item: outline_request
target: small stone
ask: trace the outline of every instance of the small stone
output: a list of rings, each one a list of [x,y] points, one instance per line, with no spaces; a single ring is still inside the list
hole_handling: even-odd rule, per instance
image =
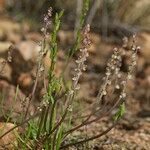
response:
[[[10,132],[2,138],[0,140],[0,144],[1,146],[5,146],[6,149],[13,149],[15,144],[16,147],[17,145],[17,136],[16,135],[18,131],[18,128],[14,129],[14,130]],[[15,127],[15,125],[11,123],[8,123],[0,122],[0,136],[8,131],[14,127]]]

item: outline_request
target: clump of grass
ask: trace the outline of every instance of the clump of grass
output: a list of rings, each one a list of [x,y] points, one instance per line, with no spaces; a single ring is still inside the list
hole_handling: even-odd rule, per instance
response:
[[[126,94],[127,82],[132,78],[136,64],[137,58],[137,53],[140,48],[136,46],[135,41],[135,37],[133,37],[133,42],[131,46],[131,53],[130,58],[131,62],[128,67],[128,71],[126,76],[124,76],[121,70],[122,61],[122,57],[125,53],[126,43],[120,49],[115,47],[111,57],[107,64],[105,76],[101,87],[98,94],[93,108],[87,108],[93,110],[82,121],[75,125],[71,124],[72,120],[74,120],[74,116],[72,109],[74,109],[74,101],[77,93],[80,89],[79,80],[82,74],[82,72],[86,70],[86,66],[85,64],[88,57],[88,49],[91,44],[90,35],[90,25],[84,25],[85,16],[88,10],[89,0],[84,1],[83,13],[81,17],[79,28],[77,31],[76,39],[72,49],[69,50],[69,54],[66,63],[68,64],[74,53],[80,51],[80,55],[78,57],[76,61],[76,67],[74,70],[74,75],[72,78],[72,82],[71,86],[66,86],[63,81],[64,75],[63,73],[58,77],[55,75],[55,71],[57,60],[58,46],[57,39],[57,35],[60,28],[61,22],[61,18],[64,12],[56,13],[53,24],[53,30],[51,34],[49,32],[49,27],[52,22],[51,15],[52,17],[52,8],[49,8],[47,13],[44,17],[44,26],[41,30],[43,34],[43,39],[40,44],[41,50],[39,54],[38,61],[36,77],[32,92],[27,98],[26,104],[28,104],[23,116],[22,122],[15,127],[0,136],[1,139],[7,134],[16,128],[21,126],[25,129],[22,133],[17,135],[18,139],[18,145],[19,149],[34,149],[57,150],[67,148],[71,146],[84,143],[93,140],[102,136],[109,132],[118,122],[124,113],[125,111],[125,102]],[[113,120],[111,126],[107,129],[101,133],[72,142],[67,139],[72,135],[72,133],[80,129],[97,121],[106,116]],[[28,115],[31,102],[34,98],[36,91],[38,80],[41,75],[43,78],[43,82],[45,93],[42,99],[41,98],[41,103],[34,114],[31,116]],[[51,64],[48,73],[48,84],[46,84],[45,79],[46,75],[44,75],[44,65],[42,61],[46,54],[50,49],[50,56]],[[110,95],[117,95],[114,100],[112,97],[113,104],[109,106],[109,101]],[[118,107],[118,111],[112,116],[112,111]],[[109,92],[110,87],[112,87],[111,92]],[[66,64],[65,69],[68,66]]]

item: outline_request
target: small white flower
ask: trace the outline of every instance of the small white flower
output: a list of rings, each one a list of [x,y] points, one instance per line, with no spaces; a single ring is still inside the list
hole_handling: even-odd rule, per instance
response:
[[[118,85],[115,86],[116,89],[120,89],[120,86]]]

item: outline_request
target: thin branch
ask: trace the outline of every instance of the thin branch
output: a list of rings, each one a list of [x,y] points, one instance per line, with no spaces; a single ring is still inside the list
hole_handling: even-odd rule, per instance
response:
[[[106,115],[108,115],[111,111],[112,113],[112,110],[124,102],[124,99],[119,99],[108,111],[104,111],[103,114],[102,114],[96,118],[92,120],[88,121],[93,114],[89,115],[90,116],[86,118],[88,119],[84,119],[86,120],[84,121],[79,125],[69,130],[64,134],[66,134],[65,137],[66,137],[73,132],[86,125],[88,125],[94,122],[96,122]]]
[[[93,136],[89,138],[76,142],[67,144],[65,145],[60,147],[60,149],[69,148],[67,147],[73,146],[79,144],[80,144],[91,141],[92,140],[96,139],[108,133],[111,129],[115,127],[118,122],[119,121],[117,121],[113,123],[108,129],[101,133],[95,136]]]

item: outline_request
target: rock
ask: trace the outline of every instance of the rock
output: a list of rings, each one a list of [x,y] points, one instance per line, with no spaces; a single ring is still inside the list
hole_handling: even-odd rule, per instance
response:
[[[9,49],[9,47],[13,44],[10,42],[0,42],[0,54],[3,53],[7,52]]]
[[[6,40],[6,35],[2,29],[0,29],[0,39],[2,42],[5,38]]]
[[[15,22],[12,20],[8,19],[0,18],[1,19],[0,26],[0,31],[1,35],[0,37],[2,38],[6,37],[4,38],[14,43],[20,42],[21,38],[21,34],[20,34],[22,30],[21,31],[21,26],[20,24]]]
[[[11,78],[12,78],[11,83],[14,85],[18,85],[18,80],[22,73],[26,73],[31,71],[35,66],[35,60],[31,61],[33,60],[27,60],[29,61],[24,60],[23,56],[22,55],[16,47],[13,47],[11,51],[10,50],[11,62],[8,62],[8,63],[12,69]],[[6,60],[7,56],[7,53],[4,55],[3,53],[2,57],[5,57]]]
[[[21,25],[20,27],[19,23],[17,23],[9,19],[0,18],[1,19],[0,24],[0,29],[2,30],[7,34],[11,32],[18,33],[21,31]]]
[[[21,41],[21,35],[17,33],[11,32],[9,32],[7,36],[7,40],[12,42],[13,43],[17,44],[18,43]]]
[[[1,99],[0,104],[1,102],[0,106],[1,106],[0,112],[1,110],[0,114],[0,118],[3,120],[7,119],[8,117],[13,121],[19,121],[21,118],[22,112],[23,114],[23,108],[24,110],[27,105],[27,102],[23,100],[25,100],[25,96],[19,89],[17,93],[16,94],[17,88],[12,85],[11,86],[8,82],[0,80],[0,87]],[[33,106],[32,104],[30,111],[31,113]]]
[[[11,78],[12,69],[8,63],[4,64],[2,63],[6,61],[5,59],[1,58],[0,59],[0,77],[5,78],[9,81],[11,81],[12,77]]]
[[[147,63],[150,63],[150,43],[149,45],[150,41],[150,34],[146,33],[141,33],[139,36],[139,41],[138,39],[139,44],[141,47],[141,53]]]
[[[37,43],[36,43],[32,41],[24,41],[20,43],[16,45],[16,46],[21,54],[23,56],[24,60],[28,61],[29,60],[34,60],[35,63],[37,57],[40,50],[40,48]]]
[[[32,84],[32,78],[30,74],[28,73],[21,73],[20,77],[18,79],[18,84],[22,86],[20,87],[27,88],[25,87],[30,87]]]
[[[4,137],[0,139],[0,149],[3,148],[1,149],[5,149],[12,150],[14,147],[14,145],[17,146],[17,137],[16,137],[18,130],[18,128],[15,129],[6,135]],[[2,135],[14,127],[15,127],[15,125],[11,123],[8,123],[0,122],[0,136]]]
[[[139,55],[137,63],[137,72],[142,72],[145,64],[145,60],[144,57],[140,57]]]
[[[25,34],[25,38],[28,40],[29,40],[33,41],[38,42],[42,40],[42,38],[41,34],[37,33],[32,32],[34,33],[31,32],[27,34]]]
[[[146,76],[146,77],[150,77],[150,65],[146,67],[144,72]]]

